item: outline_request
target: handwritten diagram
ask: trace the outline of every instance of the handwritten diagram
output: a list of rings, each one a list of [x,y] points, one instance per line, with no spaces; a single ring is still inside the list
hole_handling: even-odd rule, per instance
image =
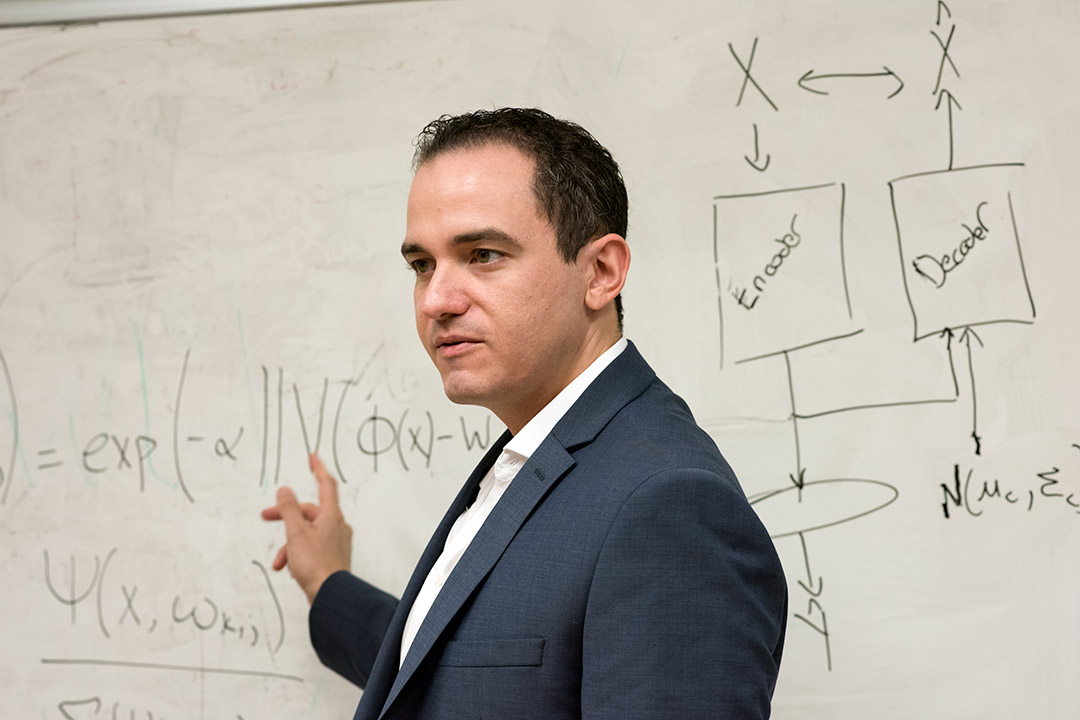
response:
[[[866,328],[854,318],[844,244],[854,242],[845,232],[846,189],[843,180],[801,187],[769,188],[769,165],[777,158],[760,147],[758,124],[753,121],[754,149],[743,158],[759,174],[759,190],[713,197],[713,243],[721,371],[733,365],[771,361],[789,396],[793,465],[786,478],[778,479],[775,489],[758,493],[750,498],[775,540],[797,536],[804,567],[787,571],[799,589],[793,600],[793,617],[822,640],[826,669],[834,669],[822,576],[814,575],[806,536],[886,510],[901,495],[898,486],[873,478],[832,477],[821,467],[805,468],[800,427],[817,419],[893,407],[962,404],[970,405],[969,452],[980,455],[985,441],[980,432],[976,358],[997,326],[1013,331],[1036,322],[1036,306],[1024,264],[1022,162],[961,165],[957,161],[954,113],[962,110],[957,87],[960,72],[952,53],[957,27],[948,4],[937,1],[931,34],[940,52],[928,112],[939,112],[947,118],[948,153],[940,167],[887,180],[904,294],[911,315],[913,342],[941,342],[954,391],[943,396],[859,404],[809,413],[800,411],[791,358],[802,350],[833,343],[842,351],[845,340],[859,336]],[[1058,467],[1031,474],[1026,488],[1005,489],[998,480],[980,481],[956,463],[951,479],[939,483],[943,495],[939,511],[948,519],[965,509],[973,516],[981,515],[980,505],[995,502],[1028,508],[1053,498],[1065,512],[1080,507],[1080,496],[1057,485]],[[885,65],[880,71],[823,73],[810,70],[797,79],[797,87],[813,95],[836,97],[873,84],[884,103],[911,89]],[[742,107],[749,91],[765,102],[756,112],[782,112],[751,71],[761,38],[754,38],[745,62],[732,44],[727,45],[743,77],[735,107]],[[890,267],[876,267],[882,277],[895,271]]]

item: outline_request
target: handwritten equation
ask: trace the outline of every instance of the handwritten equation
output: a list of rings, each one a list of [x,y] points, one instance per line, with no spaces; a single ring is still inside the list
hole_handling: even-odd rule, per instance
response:
[[[250,561],[258,572],[248,574],[263,588],[274,609],[275,624],[271,627],[263,626],[253,619],[253,612],[240,610],[221,599],[199,594],[172,592],[167,613],[154,602],[162,593],[146,589],[140,597],[141,584],[130,577],[130,572],[120,581],[110,575],[110,567],[120,549],[113,547],[103,556],[95,554],[91,560],[80,560],[72,553],[62,560],[43,550],[44,584],[52,599],[70,609],[70,623],[75,626],[79,621],[79,609],[85,606],[90,610],[102,637],[109,640],[117,633],[136,631],[151,634],[166,625],[176,628],[187,628],[197,633],[215,634],[238,645],[254,648],[262,642],[271,658],[279,652],[285,640],[285,621],[281,606],[265,566],[257,560]],[[147,593],[152,593],[154,597],[147,601]]]
[[[219,462],[224,469],[241,461],[259,466],[257,487],[280,483],[282,452],[287,444],[302,442],[307,455],[327,450],[339,479],[347,484],[356,472],[428,470],[443,446],[457,454],[483,452],[493,442],[491,416],[461,413],[449,424],[438,423],[431,410],[375,402],[355,391],[360,381],[350,378],[335,381],[323,376],[316,411],[313,403],[306,409],[298,381],[288,381],[284,368],[260,367],[262,379],[261,425],[254,429],[238,423],[230,433],[205,434],[191,431],[190,382],[188,375],[191,351],[186,352],[178,379],[170,429],[163,434],[100,427],[64,446],[46,445],[33,448],[27,471],[42,475],[73,469],[90,477],[129,477],[141,492],[146,491],[148,477],[156,473],[155,460],[171,464],[175,487],[193,504],[197,494],[184,471],[190,462]],[[9,462],[0,468],[0,505],[7,501],[12,485],[16,454],[28,443],[21,433],[15,384],[1,350],[0,358],[10,400],[11,433]],[[294,419],[290,436],[285,433],[287,416]]]
[[[153,673],[157,682],[168,675],[211,676],[273,680],[302,684],[302,677],[258,666],[277,667],[288,630],[284,611],[265,565],[256,560],[234,570],[236,576],[228,591],[214,593],[175,587],[183,580],[155,571],[155,565],[139,565],[135,554],[112,547],[105,552],[95,554],[42,550],[42,612],[51,615],[58,632],[69,622],[73,633],[83,627],[91,627],[96,651],[89,656],[52,656],[39,659],[43,667],[120,670]],[[98,718],[145,718],[151,720],[191,716],[190,711],[178,710],[180,705],[194,701],[188,692],[180,691],[171,702],[165,697],[173,686],[166,681],[163,685],[146,686],[163,689],[138,693],[126,699],[110,699],[98,693],[57,692],[56,712],[67,720]],[[213,666],[205,663],[182,664],[122,659],[131,640],[143,646],[152,637],[171,647],[194,642],[202,649],[208,642],[217,648],[215,655],[232,657],[240,666]],[[79,673],[80,687],[94,686],[94,674]],[[205,684],[200,682],[198,703],[204,703]],[[161,711],[164,704],[171,715]],[[61,610],[59,617],[52,608]]]
[[[1080,514],[1080,465],[1070,471],[1056,466],[1019,477],[1007,478],[994,477],[983,479],[977,475],[974,468],[963,468],[957,462],[954,466],[951,481],[939,484],[942,494],[941,508],[945,520],[966,515],[973,518],[983,517],[991,508],[1007,509],[1027,513],[1044,510]],[[1078,452],[1072,454],[1073,461],[1080,461],[1080,444],[1072,444],[1071,449]]]

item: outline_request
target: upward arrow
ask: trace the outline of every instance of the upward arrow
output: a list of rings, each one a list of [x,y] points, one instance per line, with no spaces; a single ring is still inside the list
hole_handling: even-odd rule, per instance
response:
[[[984,346],[982,340],[972,328],[965,326],[962,331],[960,337],[960,341],[966,344],[970,351],[971,341],[972,337],[979,343],[980,347]]]
[[[954,386],[955,397],[959,399],[959,388],[952,351],[952,343],[955,333],[951,328],[947,327],[941,331],[941,337],[946,337],[946,350],[949,361],[951,375]]]
[[[954,143],[953,120],[953,106],[962,111],[962,108],[954,96],[946,89],[942,89],[938,94],[938,99],[935,107],[935,111],[941,108],[943,100],[946,101],[948,120],[949,146],[949,158],[948,169],[952,171],[954,163]]]
[[[977,432],[977,401],[975,377],[972,358],[972,337],[982,347],[983,343],[980,337],[969,327],[964,327],[960,337],[960,342],[966,346],[972,399],[972,432],[971,436],[975,443],[975,455],[981,455],[981,439]]]

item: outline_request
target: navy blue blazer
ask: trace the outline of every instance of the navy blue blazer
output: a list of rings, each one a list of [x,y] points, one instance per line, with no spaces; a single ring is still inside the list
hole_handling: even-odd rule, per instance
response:
[[[507,432],[488,452],[463,487],[429,542],[400,601],[347,572],[335,573],[320,588],[309,615],[311,641],[324,664],[365,689],[354,718],[544,720],[567,718],[657,719],[662,718],[767,718],[779,666],[786,624],[787,586],[773,544],[713,441],[696,424],[686,404],[663,384],[631,344],[587,389],[519,472],[445,583],[398,671],[401,637],[407,614],[455,519],[476,496],[480,481],[510,437]]]

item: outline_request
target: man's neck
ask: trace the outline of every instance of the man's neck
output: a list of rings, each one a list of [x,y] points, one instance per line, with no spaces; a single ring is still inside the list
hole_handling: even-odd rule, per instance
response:
[[[536,397],[524,407],[520,406],[508,412],[501,412],[491,409],[506,426],[512,435],[517,435],[525,425],[546,407],[598,359],[621,339],[622,335],[616,332],[608,335],[606,339],[591,341],[584,346],[588,350],[578,355],[579,359],[572,365],[573,369],[564,375],[564,381],[557,387],[549,389]]]

